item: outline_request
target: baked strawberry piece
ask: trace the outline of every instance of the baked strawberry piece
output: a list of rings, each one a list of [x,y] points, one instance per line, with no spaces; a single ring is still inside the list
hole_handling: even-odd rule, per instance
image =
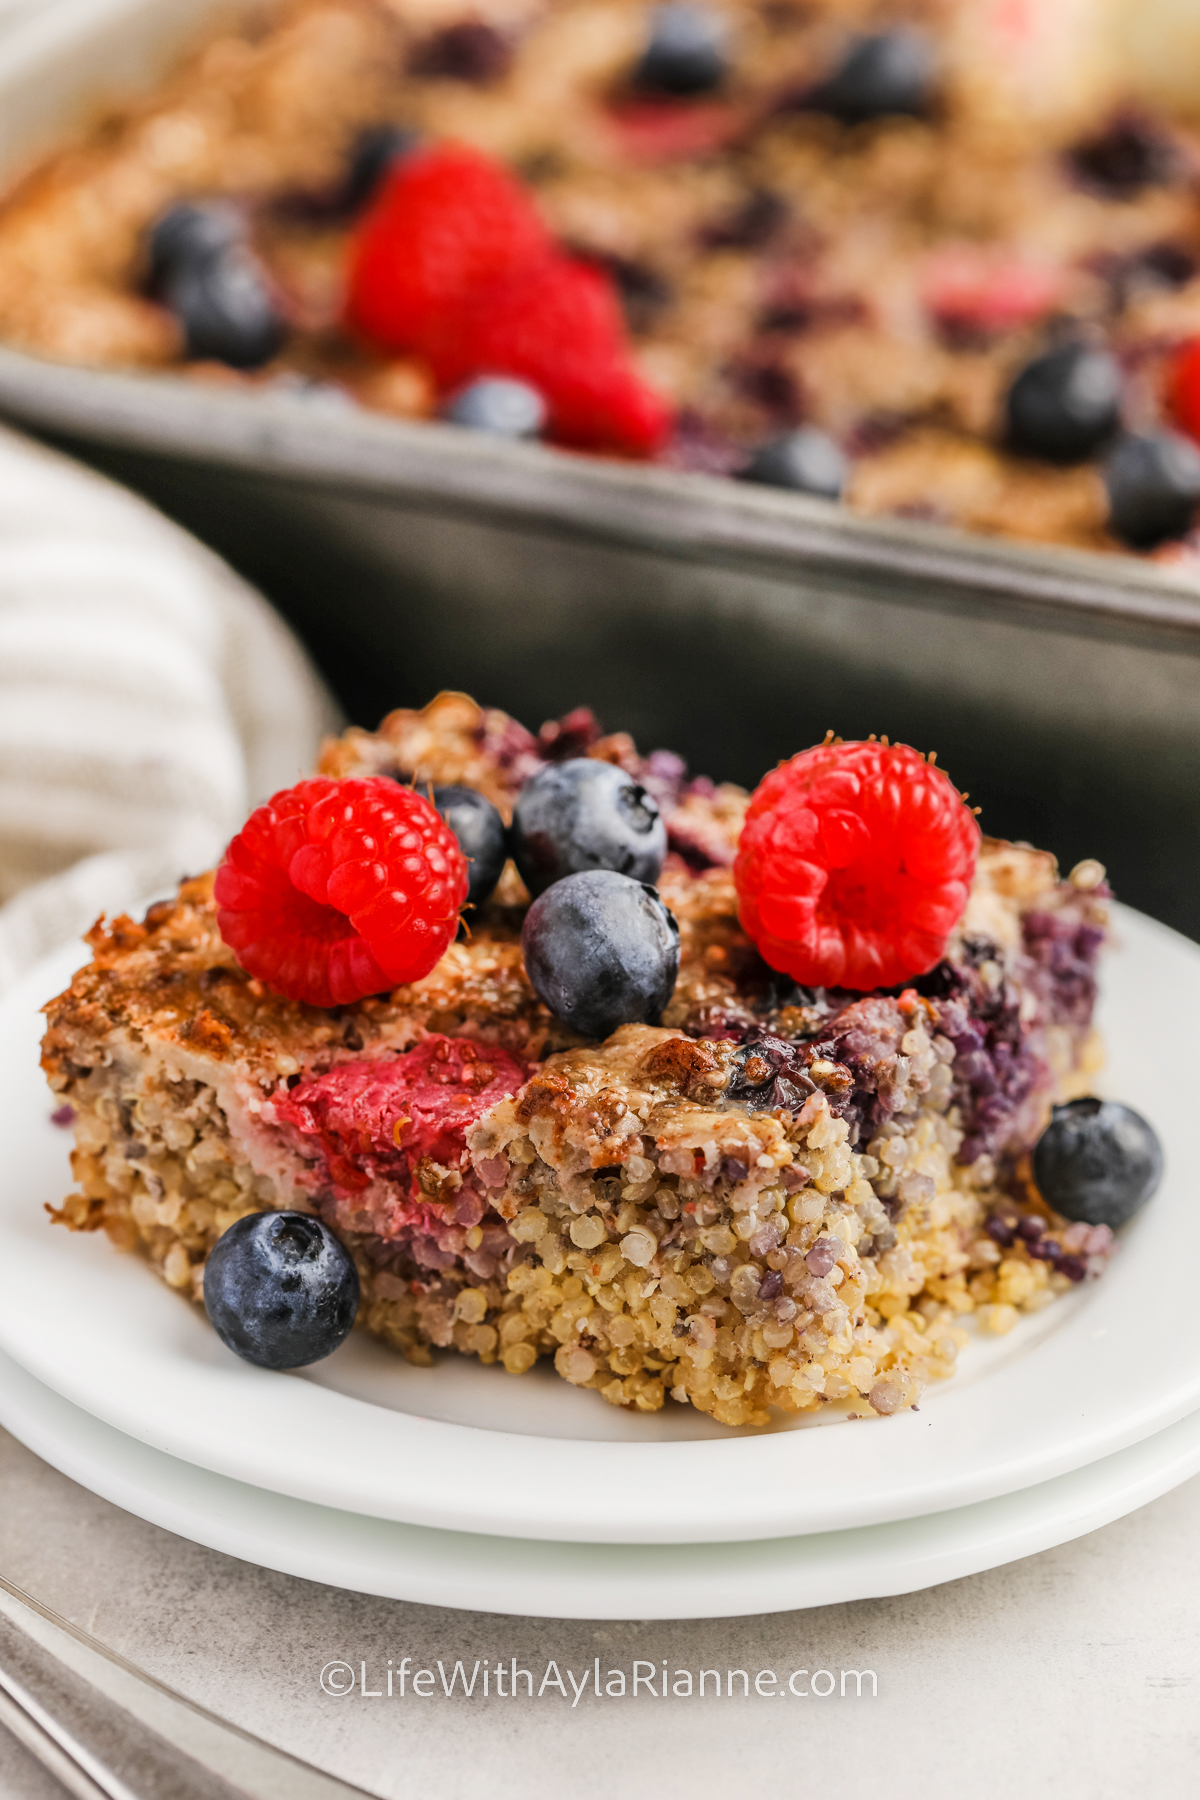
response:
[[[510,822],[518,801],[528,832],[547,828],[564,866],[533,907],[513,864],[426,973],[327,1005],[285,996],[223,922],[209,877],[185,884],[176,899],[92,931],[93,960],[51,1006],[43,1059],[56,1099],[75,1108],[77,1186],[55,1217],[145,1251],[174,1287],[199,1298],[211,1252],[239,1222],[274,1212],[319,1223],[320,1233],[286,1225],[291,1254],[330,1257],[330,1232],[353,1258],[361,1292],[360,1323],[415,1362],[450,1347],[519,1374],[547,1355],[565,1380],[640,1411],[687,1401],[729,1426],[765,1422],[772,1411],[894,1413],[952,1370],[969,1321],[999,1332],[1102,1267],[1117,1223],[1147,1196],[1158,1168],[1150,1129],[1123,1109],[1064,1113],[1042,1159],[1061,1213],[1032,1184],[1028,1160],[1055,1105],[1088,1091],[1096,961],[1107,927],[1102,869],[1085,862],[1064,882],[1047,854],[984,839],[954,786],[914,752],[876,743],[819,745],[769,775],[754,796],[694,777],[667,751],[646,756],[580,711],[533,734],[505,715],[450,694],[327,747],[320,779],[272,802],[274,825],[251,840],[318,906],[345,904],[335,862],[307,855],[311,790],[345,796],[349,832],[365,829],[360,796],[470,790]],[[242,1224],[255,1301],[254,1359],[271,1360],[261,1270],[287,1261]],[[534,806],[534,782],[553,796],[592,794],[577,765],[602,767],[604,808],[572,832],[570,808]],[[654,865],[620,873],[630,834],[653,843]],[[645,984],[626,931],[657,933]],[[233,1346],[227,1273],[210,1284]],[[781,901],[790,882],[813,904],[789,912]],[[567,905],[574,883],[588,886],[588,906]],[[615,1007],[594,1027],[582,1003]],[[299,1354],[291,1326],[279,1366]]]

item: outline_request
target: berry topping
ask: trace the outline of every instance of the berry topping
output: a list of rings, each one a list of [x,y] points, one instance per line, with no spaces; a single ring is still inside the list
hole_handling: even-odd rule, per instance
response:
[[[186,265],[203,262],[243,242],[245,237],[245,224],[241,212],[229,202],[216,200],[205,202],[182,202],[169,207],[151,227],[147,242],[149,266],[148,288],[152,294],[160,294],[165,278]]]
[[[1032,323],[1053,311],[1063,298],[1064,278],[1061,271],[1047,264],[1007,259],[964,245],[955,245],[929,258],[922,281],[922,301],[929,312],[949,334],[986,336]]]
[[[900,29],[864,36],[856,40],[835,72],[803,98],[804,109],[828,113],[849,125],[888,115],[919,115],[927,109],[933,90],[934,62],[929,42],[920,33]]]
[[[768,775],[755,791],[745,820],[734,870],[741,922],[768,964],[804,984],[865,990],[894,986],[935,966],[966,905],[981,836],[974,817],[945,774],[909,747],[872,741],[843,743],[833,740],[795,756]]]
[[[247,245],[240,215],[224,202],[181,204],[169,209],[152,229],[149,241],[149,291],[177,316],[184,333],[187,356],[197,359],[216,359],[236,368],[255,368],[270,360],[281,347],[287,331],[259,263]]]
[[[548,434],[560,444],[645,457],[659,446],[669,429],[666,406],[638,377],[631,364],[620,306],[611,279],[592,266],[571,260],[554,249],[530,199],[505,170],[473,149],[450,145],[413,154],[393,168],[363,220],[352,250],[346,313],[348,323],[391,350],[417,353],[428,362],[443,394],[453,394],[480,376],[513,378],[535,389],[546,405]]]
[[[673,992],[680,961],[679,925],[654,888],[611,870],[597,869],[570,875],[546,890],[531,906],[522,929],[522,948],[528,976],[537,994],[557,1017],[586,1037],[604,1039],[625,1022],[657,1023]]]
[[[1161,431],[1143,435],[1129,435],[1120,439],[1105,463],[1104,474],[1110,505],[1109,526],[1114,535],[1135,549],[1150,550],[1165,542],[1185,536],[1192,526],[1200,496],[1200,452],[1189,440],[1174,432]]]
[[[392,165],[362,222],[352,248],[345,316],[350,324],[390,350],[424,352],[428,338],[447,312],[456,311],[469,295],[530,262],[550,255],[550,240],[529,196],[502,166],[473,148],[450,144],[419,151]]]
[[[1086,1097],[1053,1108],[1052,1118],[1033,1151],[1033,1174],[1043,1198],[1057,1212],[1069,1220],[1116,1229],[1132,1217],[1157,1189],[1163,1172],[1163,1154],[1156,1132],[1140,1114],[1122,1103]]]
[[[1062,345],[1033,359],[1019,372],[1008,393],[1006,405],[1009,446],[1015,451],[1059,464],[1070,464],[1087,460],[1117,430],[1119,419],[1122,375],[1113,357],[1078,342]]]
[[[709,93],[721,85],[728,71],[727,32],[724,20],[706,7],[677,1],[655,7],[651,15],[649,39],[632,77],[633,88],[644,92],[681,97]]]
[[[785,488],[836,500],[841,496],[848,473],[847,460],[838,446],[827,434],[813,427],[801,427],[762,446],[739,475],[746,481]]]
[[[222,1235],[208,1257],[204,1272],[204,1299],[209,1318],[225,1345],[245,1360],[262,1367],[281,1371],[321,1361],[341,1345],[353,1325],[361,1293],[358,1274],[348,1252],[319,1219],[297,1211],[268,1211],[242,1217]]]
[[[359,1194],[376,1179],[407,1196],[402,1222],[411,1222],[412,1205],[427,1208],[431,1201],[427,1172],[432,1162],[445,1171],[462,1169],[466,1162],[466,1133],[484,1112],[519,1089],[528,1077],[527,1068],[502,1048],[472,1040],[433,1035],[405,1054],[367,1062],[343,1063],[288,1090],[282,1088],[272,1103],[277,1121],[294,1132],[304,1155],[319,1151],[328,1181],[344,1194]],[[451,1181],[446,1188],[448,1199],[456,1200],[462,1189]]]
[[[540,435],[546,420],[546,406],[539,392],[526,383],[506,377],[481,376],[459,391],[445,407],[443,416],[450,422],[496,435],[513,438],[535,438]]]
[[[1168,366],[1166,378],[1166,401],[1170,412],[1176,422],[1192,439],[1200,441],[1200,336],[1183,343]]]
[[[415,132],[392,124],[382,124],[365,128],[355,140],[342,186],[337,197],[339,212],[356,212],[370,200],[393,165],[416,149],[420,139]]]
[[[534,896],[573,873],[597,869],[616,871],[638,882],[657,883],[667,848],[666,828],[652,795],[619,767],[596,759],[578,758],[554,764],[538,772],[524,785],[513,812],[512,853],[523,879]]]
[[[164,280],[162,298],[183,326],[188,357],[195,359],[213,359],[239,369],[256,368],[271,360],[282,346],[287,331],[256,261],[247,249],[239,247],[197,264],[187,264]]]
[[[428,800],[386,778],[303,781],[256,810],[229,846],[215,882],[219,929],[245,969],[287,998],[325,1007],[349,1003],[423,977],[434,967],[454,937],[468,885],[468,865],[453,833]]]
[[[1170,184],[1180,173],[1180,157],[1170,137],[1150,120],[1133,112],[1124,112],[1112,120],[1100,133],[1077,144],[1069,153],[1069,166],[1082,185],[1106,197],[1121,200],[1133,200],[1148,186]]]
[[[445,312],[439,332],[428,339],[424,349],[442,388],[453,390],[482,371],[513,377],[534,387],[547,402],[549,435],[561,445],[647,456],[663,441],[670,423],[664,402],[638,377],[629,360],[622,308],[611,278],[596,267],[556,255],[518,269],[504,279],[480,288],[458,309]]]
[[[510,41],[492,26],[482,20],[464,19],[441,30],[418,45],[409,60],[409,71],[419,76],[460,81],[473,86],[486,86],[500,79],[507,73],[512,61],[513,50]]]
[[[508,855],[508,834],[502,818],[495,806],[474,789],[455,785],[448,785],[433,789],[433,804],[453,833],[469,865],[468,903],[476,907],[486,901],[498,882]]]

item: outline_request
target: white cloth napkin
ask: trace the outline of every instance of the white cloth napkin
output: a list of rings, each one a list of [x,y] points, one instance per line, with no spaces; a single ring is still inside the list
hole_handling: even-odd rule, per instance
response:
[[[0,991],[47,950],[87,927],[102,909],[113,913],[210,865],[256,803],[310,771],[321,734],[337,725],[336,711],[298,644],[264,600],[185,533],[119,486],[0,428]]]

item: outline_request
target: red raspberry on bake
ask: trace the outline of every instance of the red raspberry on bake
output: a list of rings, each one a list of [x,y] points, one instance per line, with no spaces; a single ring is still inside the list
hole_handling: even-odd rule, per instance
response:
[[[450,391],[479,374],[514,376],[539,390],[548,408],[548,435],[560,445],[643,457],[652,454],[665,440],[671,419],[666,404],[636,373],[630,359],[621,309],[610,277],[592,265],[557,254],[516,270],[487,287],[481,287],[460,311],[447,313],[425,349],[440,385]]]
[[[981,837],[974,815],[944,773],[908,746],[831,740],[780,765],[757,787],[747,813],[734,870],[741,922],[768,964],[803,984],[864,990],[896,985],[928,971],[941,959],[948,938],[965,911]]]
[[[447,143],[398,160],[360,224],[350,250],[345,322],[388,349],[424,353],[429,332],[470,294],[551,253],[551,240],[529,195],[500,164],[468,146]]]
[[[287,998],[323,1007],[347,1004],[429,974],[453,940],[468,884],[468,865],[455,837],[428,799],[386,778],[333,780],[321,778],[299,782],[257,809],[230,844],[215,880],[219,932],[247,971]]]

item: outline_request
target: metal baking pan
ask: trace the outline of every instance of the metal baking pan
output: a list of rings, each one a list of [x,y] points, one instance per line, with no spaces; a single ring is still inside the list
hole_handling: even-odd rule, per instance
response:
[[[391,705],[420,703],[441,685],[463,688],[534,723],[584,701],[647,747],[668,743],[711,774],[752,783],[771,763],[833,728],[847,736],[884,733],[930,749],[982,806],[985,829],[1046,844],[1067,864],[1087,854],[1106,860],[1121,896],[1200,938],[1200,587],[1145,563],[975,539],[914,522],[854,519],[833,506],[716,479],[598,461],[484,439],[447,427],[405,424],[300,398],[211,389],[178,378],[81,371],[0,349],[0,411],[136,487],[211,544],[274,598],[309,643],[352,716],[370,723]],[[0,167],[13,168],[106,90],[143,83],[210,8],[201,0],[165,7],[142,0],[50,0],[29,23],[0,36]]]

